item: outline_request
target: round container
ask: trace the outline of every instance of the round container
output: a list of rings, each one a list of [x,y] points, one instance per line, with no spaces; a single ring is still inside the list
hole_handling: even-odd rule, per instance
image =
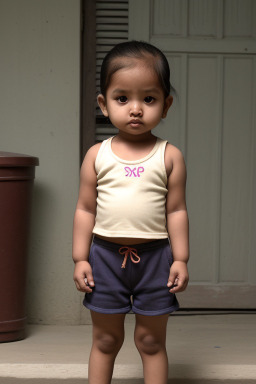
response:
[[[0,152],[0,342],[6,342],[25,339],[26,313],[26,286],[27,264],[27,256],[29,236],[29,227],[32,196],[33,183],[35,175],[35,166],[39,166],[39,158],[31,156],[7,152]]]

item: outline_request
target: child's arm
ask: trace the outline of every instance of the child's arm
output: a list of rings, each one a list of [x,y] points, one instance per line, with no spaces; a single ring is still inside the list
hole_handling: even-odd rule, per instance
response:
[[[95,222],[96,207],[97,189],[96,191],[97,183],[97,178],[94,165],[100,144],[97,144],[88,150],[82,165],[80,175],[80,183],[79,196],[74,217],[73,234],[73,251],[72,255],[75,265],[74,275],[73,277],[78,290],[84,292],[92,292],[91,288],[85,283],[84,279],[86,278],[89,285],[93,288],[94,284],[91,267],[88,261],[92,237],[92,232]]]
[[[185,195],[186,181],[186,169],[183,157],[180,151],[176,148],[168,144],[166,148],[165,161],[167,168],[167,174],[169,174],[167,187],[168,189],[166,207],[168,232],[170,237],[174,261],[171,267],[167,286],[170,287],[174,284],[177,286],[169,290],[173,293],[180,292],[186,289],[188,282],[188,275],[187,264],[189,257],[189,229]]]

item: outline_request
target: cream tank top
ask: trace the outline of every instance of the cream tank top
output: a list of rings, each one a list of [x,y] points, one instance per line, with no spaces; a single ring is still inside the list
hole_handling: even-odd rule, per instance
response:
[[[93,233],[108,237],[120,237],[154,239],[159,239],[168,238],[166,226],[166,209],[167,177],[164,160],[165,149],[167,141],[158,138],[152,151],[145,157],[141,159],[133,161],[124,160],[115,155],[112,150],[111,145],[113,137],[102,142],[95,163],[95,168],[97,175],[97,203],[96,218]]]

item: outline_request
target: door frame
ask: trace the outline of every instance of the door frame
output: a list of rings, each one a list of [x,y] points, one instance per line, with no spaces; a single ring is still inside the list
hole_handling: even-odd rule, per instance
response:
[[[88,149],[95,144],[95,103],[96,87],[96,4],[95,0],[81,0],[81,55],[80,74],[81,78],[80,101],[80,164],[81,164]]]

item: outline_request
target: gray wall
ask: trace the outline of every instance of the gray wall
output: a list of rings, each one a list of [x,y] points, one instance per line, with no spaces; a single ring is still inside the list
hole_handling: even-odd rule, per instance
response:
[[[79,324],[81,320],[81,295],[76,291],[73,281],[73,264],[71,258],[72,234],[72,224],[79,183],[79,137],[80,47],[80,0],[0,0],[0,50],[1,54],[0,69],[0,150],[22,153],[38,156],[40,160],[40,166],[36,169],[29,259],[28,290],[27,297],[29,322],[47,324],[65,323],[70,324]]]

